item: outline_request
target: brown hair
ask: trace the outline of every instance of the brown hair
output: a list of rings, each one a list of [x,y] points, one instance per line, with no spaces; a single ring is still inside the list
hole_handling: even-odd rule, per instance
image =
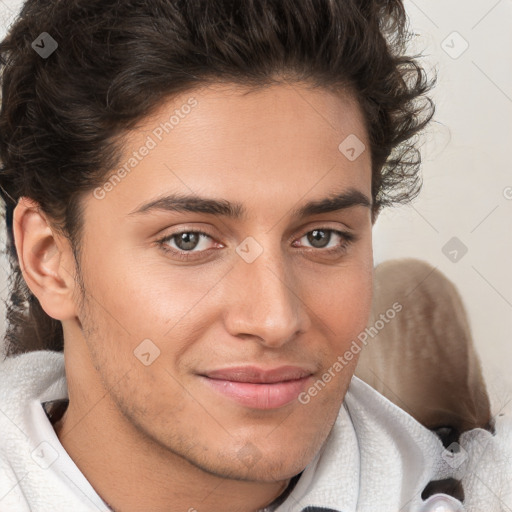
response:
[[[421,188],[418,134],[434,115],[434,104],[426,94],[437,80],[428,78],[416,58],[405,54],[410,37],[404,6],[400,0],[157,0],[74,0],[58,1],[28,0],[0,45],[0,59],[2,99],[0,117],[0,195],[4,201],[7,232],[7,250],[11,266],[10,299],[7,304],[6,355],[41,349],[63,351],[62,323],[48,316],[27,286],[20,269],[13,240],[13,210],[19,198],[25,195],[37,201],[56,229],[70,240],[79,272],[81,221],[81,198],[105,181],[105,177],[119,162],[122,136],[166,99],[207,82],[226,82],[260,88],[285,79],[327,88],[349,87],[356,95],[367,125],[372,161],[372,192],[374,218],[383,206],[412,201]],[[45,31],[59,44],[52,54],[42,58],[31,44]]]

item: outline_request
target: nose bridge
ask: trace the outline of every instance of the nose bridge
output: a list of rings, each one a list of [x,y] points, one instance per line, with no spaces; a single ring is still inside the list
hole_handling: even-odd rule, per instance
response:
[[[271,249],[265,248],[251,263],[242,257],[236,263],[236,267],[231,274],[237,288],[236,298],[236,304],[231,304],[229,325],[233,335],[253,335],[259,337],[264,344],[276,347],[285,343],[298,332],[306,329],[307,316],[302,302],[299,295],[300,291],[294,283],[293,272],[283,256],[280,248]],[[255,247],[245,246],[254,251]]]

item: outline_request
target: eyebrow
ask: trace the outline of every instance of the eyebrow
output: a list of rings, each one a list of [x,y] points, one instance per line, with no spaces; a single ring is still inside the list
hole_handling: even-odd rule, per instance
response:
[[[230,202],[226,200],[202,197],[195,195],[171,194],[149,201],[127,215],[132,216],[141,215],[156,211],[170,211],[204,213],[235,219],[245,219],[247,211],[241,202]],[[323,199],[311,201],[300,207],[292,210],[292,216],[300,219],[317,214],[327,213],[352,208],[356,206],[371,208],[372,204],[369,198],[362,192],[352,187],[340,193],[335,193]]]

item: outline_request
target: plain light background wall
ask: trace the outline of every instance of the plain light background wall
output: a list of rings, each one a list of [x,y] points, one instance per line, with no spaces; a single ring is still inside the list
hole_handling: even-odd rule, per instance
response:
[[[375,263],[392,258],[408,256],[424,259],[438,268],[457,285],[468,311],[475,341],[496,412],[512,398],[512,166],[509,155],[512,139],[512,30],[512,0],[414,0],[405,4],[417,37],[416,46],[422,49],[429,66],[437,68],[438,84],[432,95],[436,105],[436,123],[431,126],[422,149],[424,186],[419,197],[412,205],[383,212],[374,229]],[[455,261],[446,256],[454,249],[458,251]],[[507,409],[512,411],[510,402]]]
[[[509,149],[512,144],[512,35],[512,0],[406,0],[405,4],[416,36],[411,50],[425,54],[422,61],[428,70],[437,70],[438,84],[431,94],[436,104],[435,121],[424,136],[422,173],[424,184],[421,194],[412,205],[383,211],[374,228],[374,252],[375,264],[388,259],[402,257],[416,257],[426,260],[443,272],[457,285],[468,311],[475,341],[493,402],[493,411],[497,412],[503,407],[512,408],[512,340],[512,166],[509,160]],[[0,23],[3,36],[9,23],[15,18],[21,3],[16,1],[0,0]],[[0,297],[6,298],[7,262],[2,258],[0,262]],[[5,309],[0,304],[0,334],[5,328]],[[2,249],[5,228],[2,223]]]

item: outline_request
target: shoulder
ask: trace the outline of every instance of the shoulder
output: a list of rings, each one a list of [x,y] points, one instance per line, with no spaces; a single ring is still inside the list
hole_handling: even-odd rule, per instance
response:
[[[453,470],[445,456],[445,448],[437,435],[425,427],[404,410],[400,408],[363,381],[354,376],[352,380],[344,402],[352,422],[358,443],[360,463],[360,501],[362,510],[374,510],[379,508],[379,503],[386,503],[389,510],[408,510],[423,507],[422,495],[432,482],[442,481],[453,477]]]
[[[51,351],[43,350],[30,352],[9,357],[0,362],[0,403],[4,402],[14,395],[17,395],[20,399],[20,391],[24,392],[24,396],[31,396],[36,394],[41,390],[49,386],[57,379],[65,376],[64,367],[64,358],[63,353]]]
[[[67,393],[65,375],[64,358],[63,354],[51,351],[36,351],[9,357],[0,363],[0,410],[4,413],[0,415],[0,430],[4,433],[3,438],[0,442],[0,449],[9,435],[23,434],[28,420],[28,410],[33,403],[39,403],[50,397],[60,397]]]
[[[512,415],[499,415],[495,418],[494,427],[494,434],[479,428],[464,432],[459,440],[464,460],[459,469],[461,479],[466,490],[466,499],[465,503],[469,511],[490,510],[512,510]]]
[[[380,492],[385,493],[387,484],[403,491],[407,488],[406,495],[417,500],[420,507],[419,497],[429,482],[447,479],[454,479],[461,482],[464,495],[464,507],[469,512],[512,510],[512,415],[496,416],[494,434],[481,428],[476,428],[463,433],[453,448],[445,449],[438,437],[408,414],[358,378],[354,377],[344,400],[357,436],[361,460],[361,474],[366,476],[361,479],[361,492],[371,496],[381,486]],[[381,478],[384,471],[387,478]]]
[[[54,398],[60,398],[67,395],[67,391],[65,375],[64,358],[63,354],[51,351],[36,351],[9,357],[0,363],[0,411],[0,430],[3,434],[0,444],[0,452],[2,452],[9,437],[15,438],[27,433],[25,431],[29,422],[29,411],[34,405],[39,406],[41,402]]]
[[[379,437],[387,436],[393,433],[393,441],[411,442],[423,447],[427,451],[437,454],[443,447],[439,437],[420,423],[403,409],[399,407],[358,377],[354,376],[351,381],[345,400],[346,405],[357,430],[363,435],[375,434]],[[398,440],[399,434],[404,436]]]
[[[42,402],[67,396],[67,390],[63,354],[49,351],[36,351],[7,358],[0,363],[0,453],[0,510],[23,512],[33,510],[52,510],[52,503],[61,502],[66,509],[72,509],[66,505],[78,502],[76,498],[72,501],[58,472],[49,469],[63,453],[50,423],[47,419],[42,406]]]

